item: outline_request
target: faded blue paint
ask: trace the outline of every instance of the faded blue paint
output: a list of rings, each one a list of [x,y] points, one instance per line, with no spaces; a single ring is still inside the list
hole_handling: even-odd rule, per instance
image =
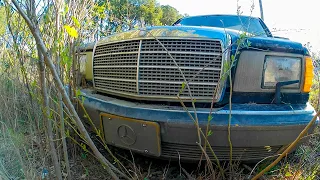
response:
[[[301,43],[292,41],[290,40],[277,38],[269,37],[253,37],[248,39],[251,43],[251,46],[245,49],[247,49],[254,50],[254,48],[271,51],[278,52],[293,53],[295,54],[308,55],[308,51],[307,50]]]
[[[155,26],[153,27],[148,27],[143,29],[135,30],[128,31],[111,35],[99,41],[98,44],[116,41],[127,40],[139,38],[146,38],[154,36],[158,38],[165,37],[194,37],[201,38],[218,39],[222,41],[225,49],[228,45],[227,38],[227,34],[230,35],[233,43],[239,39],[240,33],[239,31],[214,27],[185,26]],[[276,38],[272,37],[251,37],[247,39],[252,43],[249,49],[254,50],[266,50],[271,51],[293,53],[306,55],[309,54],[306,48],[300,43],[285,39]],[[238,44],[234,44],[235,49]]]
[[[125,40],[146,38],[151,38],[158,37],[156,38],[167,37],[172,37],[170,38],[178,37],[203,38],[210,39],[214,39],[221,40],[225,49],[227,46],[226,41],[227,43],[227,35],[226,33],[227,31],[231,33],[236,33],[236,31],[230,30],[226,30],[222,28],[208,27],[186,26],[152,26],[154,27],[149,27],[138,29],[132,30],[111,35],[105,38],[104,38],[98,42],[98,45],[106,43]]]
[[[275,92],[267,93],[268,92],[262,93],[258,93],[238,92],[233,92],[232,95],[232,103],[246,103],[251,102],[249,103],[264,104],[269,104],[274,101],[275,97]],[[288,104],[304,104],[308,101],[309,97],[309,93],[281,93],[281,97],[282,101],[287,103]],[[231,90],[227,89],[221,101],[217,103],[217,107],[229,103],[229,99],[230,91]]]
[[[308,104],[283,105],[267,104],[263,105],[259,104],[233,104],[231,113],[232,115],[232,121],[231,119],[232,126],[277,126],[306,124],[311,120],[315,113],[313,108]],[[96,94],[94,95],[87,91],[82,91],[83,95],[85,98],[84,105],[90,106],[99,111],[131,118],[149,121],[179,123],[194,123],[185,111],[180,107],[165,106],[136,103],[126,101],[108,97]],[[214,109],[212,117],[211,125],[224,126],[228,125],[229,112],[229,106],[227,105],[222,108]],[[206,124],[210,110],[209,108],[197,108],[197,114],[200,124]]]

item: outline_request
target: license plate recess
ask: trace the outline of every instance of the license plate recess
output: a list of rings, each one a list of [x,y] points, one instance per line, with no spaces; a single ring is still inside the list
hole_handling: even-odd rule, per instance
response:
[[[161,151],[160,126],[158,123],[154,122],[140,120],[102,113],[100,115],[102,122],[105,140],[109,144],[128,149],[138,152],[143,153],[149,154],[155,156],[161,156]]]

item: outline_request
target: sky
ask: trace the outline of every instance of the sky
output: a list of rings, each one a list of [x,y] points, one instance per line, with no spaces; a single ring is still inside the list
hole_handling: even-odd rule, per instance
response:
[[[310,43],[312,47],[311,51],[318,52],[320,51],[320,9],[319,11],[320,4],[320,0],[262,0],[264,16],[264,21],[271,31],[273,35],[278,36],[286,37],[291,40],[299,42],[303,44]],[[243,13],[243,15],[250,15],[252,4],[254,7],[251,16],[260,17],[259,0],[157,0],[162,5],[170,5],[174,7],[182,14],[196,15],[213,14],[236,14],[237,10],[237,1]]]

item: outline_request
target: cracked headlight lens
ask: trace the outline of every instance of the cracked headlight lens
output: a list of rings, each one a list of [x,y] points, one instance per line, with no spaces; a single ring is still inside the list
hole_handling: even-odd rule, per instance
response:
[[[277,82],[289,81],[294,80],[300,80],[301,78],[301,58],[288,57],[272,56],[266,56],[264,67],[263,88],[273,88],[275,87]],[[299,88],[300,83],[296,83],[296,84],[289,85],[282,88]]]

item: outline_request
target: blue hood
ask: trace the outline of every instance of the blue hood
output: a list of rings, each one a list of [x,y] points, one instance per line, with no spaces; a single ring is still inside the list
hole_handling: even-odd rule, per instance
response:
[[[236,42],[237,39],[239,39],[240,33],[234,30],[221,28],[211,27],[189,26],[155,26],[141,29],[132,30],[124,32],[111,35],[99,41],[98,44],[102,44],[108,42],[131,39],[156,36],[154,37],[194,37],[201,38],[220,39],[225,49],[228,46],[227,41],[227,34],[231,36],[232,42]],[[305,55],[309,54],[306,48],[300,43],[292,41],[285,39],[276,38],[272,37],[252,37],[248,39],[252,45],[246,49],[259,50],[264,50],[280,52],[292,53]]]
[[[251,43],[251,47],[263,50],[274,51],[279,52],[292,53],[296,54],[307,55],[309,54],[306,48],[300,43],[292,41],[285,39],[276,38],[272,37],[251,37],[253,38],[249,38],[249,40]]]

